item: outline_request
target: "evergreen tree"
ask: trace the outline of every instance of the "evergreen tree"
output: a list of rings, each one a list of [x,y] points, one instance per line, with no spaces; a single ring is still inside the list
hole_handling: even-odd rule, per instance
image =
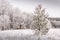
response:
[[[39,6],[35,9],[33,18],[32,27],[34,29],[35,29],[39,30],[40,34],[45,34],[46,31],[47,33],[48,27],[47,28],[48,21],[48,17],[46,11],[45,13],[45,9],[43,9],[41,5],[37,5]]]

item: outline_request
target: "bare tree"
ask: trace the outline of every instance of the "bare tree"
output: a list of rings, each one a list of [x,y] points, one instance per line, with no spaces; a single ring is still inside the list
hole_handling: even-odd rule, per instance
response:
[[[10,10],[10,5],[8,5],[8,3],[4,0],[0,0],[0,17],[1,17],[0,19],[1,23],[0,21],[1,26],[0,24],[1,29],[5,30],[3,29],[9,29],[10,25],[10,19],[9,21],[10,17],[6,14],[8,14]]]
[[[18,8],[15,8],[13,12],[13,29],[21,29],[23,21],[22,14]]]

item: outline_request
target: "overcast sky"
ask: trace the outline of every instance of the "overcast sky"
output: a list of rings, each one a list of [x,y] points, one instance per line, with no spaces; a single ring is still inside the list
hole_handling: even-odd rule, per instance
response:
[[[46,10],[49,14],[50,17],[60,17],[60,0],[8,0],[12,6],[13,5],[15,7],[21,8],[20,9],[20,10],[28,12],[33,12],[35,7],[39,4],[42,4],[43,7],[47,9]]]

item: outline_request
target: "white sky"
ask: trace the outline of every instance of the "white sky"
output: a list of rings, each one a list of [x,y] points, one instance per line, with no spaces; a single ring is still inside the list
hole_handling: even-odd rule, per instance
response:
[[[42,4],[43,7],[46,8],[47,13],[48,12],[50,17],[60,17],[60,0],[7,0],[15,7],[21,8],[20,9],[20,10],[28,12],[33,12],[35,8],[38,4]]]

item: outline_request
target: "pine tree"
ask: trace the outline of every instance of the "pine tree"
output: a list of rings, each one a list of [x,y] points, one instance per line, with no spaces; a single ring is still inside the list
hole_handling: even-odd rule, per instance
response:
[[[45,34],[46,31],[47,33],[48,27],[47,28],[48,21],[48,17],[46,11],[45,13],[45,9],[43,9],[41,5],[37,5],[39,6],[35,9],[33,19],[32,25],[32,29],[36,29],[39,30],[40,34]]]

